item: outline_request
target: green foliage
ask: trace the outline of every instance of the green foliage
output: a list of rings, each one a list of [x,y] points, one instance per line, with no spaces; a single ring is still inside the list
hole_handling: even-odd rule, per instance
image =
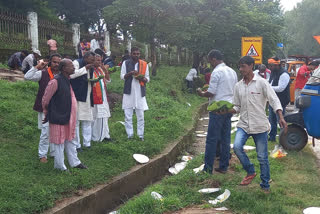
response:
[[[212,175],[205,173],[195,174],[192,169],[200,166],[203,161],[203,155],[198,156],[188,163],[187,167],[177,175],[167,177],[157,184],[147,188],[144,193],[128,201],[119,211],[123,214],[160,213],[164,213],[191,206],[200,205],[205,208],[209,208],[214,207],[206,201],[214,199],[226,189],[231,190],[231,195],[229,199],[216,207],[227,206],[233,213],[272,214],[300,214],[304,208],[312,206],[320,206],[319,198],[320,194],[318,190],[320,186],[318,169],[315,162],[315,158],[312,152],[309,148],[305,148],[302,152],[291,152],[285,157],[281,159],[275,159],[269,158],[272,182],[270,194],[266,194],[261,191],[259,185],[260,181],[259,176],[257,176],[249,186],[243,187],[238,185],[246,174],[241,165],[238,161],[232,163],[228,174],[222,174],[216,173]],[[210,194],[202,194],[198,192],[200,188],[222,187],[222,191]],[[259,164],[257,160],[255,151],[252,151],[247,153],[255,167],[258,174],[260,173]],[[159,193],[163,196],[163,201],[154,200],[150,194],[153,190]],[[247,144],[254,145],[252,138],[249,138]],[[269,144],[269,151],[273,148],[275,144]]]
[[[6,64],[4,64],[0,63],[0,70],[1,68],[4,69],[9,69],[8,65]]]
[[[145,112],[145,142],[140,142],[137,137],[132,140],[127,140],[125,129],[123,125],[116,121],[124,121],[124,114],[120,102],[115,108],[109,121],[110,135],[115,140],[111,143],[103,143],[93,142],[90,150],[86,150],[79,154],[79,159],[88,166],[89,170],[70,169],[72,176],[53,169],[53,158],[46,164],[41,164],[37,158],[39,137],[40,132],[37,128],[37,113],[32,109],[39,84],[31,82],[14,82],[0,81],[0,154],[0,178],[1,182],[0,189],[0,213],[40,213],[53,206],[56,200],[72,195],[77,190],[90,188],[98,184],[106,183],[113,177],[130,168],[136,164],[131,154],[140,153],[152,157],[162,151],[169,143],[185,133],[186,129],[194,123],[192,116],[204,100],[195,95],[186,94],[181,91],[187,68],[177,67],[162,67],[158,76],[152,79],[147,85],[147,101],[150,110]],[[111,74],[112,81],[108,86],[108,93],[122,93],[124,83],[119,76],[119,72]],[[191,103],[191,108],[185,103]],[[134,124],[136,131],[136,118]]]
[[[320,56],[320,47],[316,40],[312,36],[319,35],[320,29],[319,25],[317,21],[320,17],[319,9],[320,5],[320,2],[316,0],[305,0],[300,3],[298,3],[297,7],[292,10],[285,13],[285,25],[286,27],[284,31],[285,45],[287,47],[287,51],[289,55],[299,55],[316,56]]]

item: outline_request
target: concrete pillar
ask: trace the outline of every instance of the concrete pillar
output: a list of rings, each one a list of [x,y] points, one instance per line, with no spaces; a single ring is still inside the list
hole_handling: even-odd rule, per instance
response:
[[[128,38],[127,49],[130,53],[131,51],[132,43],[130,38]]]
[[[111,51],[110,38],[109,30],[108,32],[107,30],[103,33],[105,34],[104,37],[105,38],[104,42],[104,46],[106,50],[107,51]]]
[[[145,45],[145,60],[148,61],[149,55],[148,45],[146,43]]]
[[[72,26],[73,36],[73,45],[75,48],[76,55],[78,55],[79,57],[78,46],[78,45],[80,41],[80,25],[76,23],[75,22]]]
[[[28,31],[28,37],[31,41],[31,44],[32,50],[39,49],[38,31],[38,17],[36,12],[29,12],[27,16],[28,22],[29,20]]]

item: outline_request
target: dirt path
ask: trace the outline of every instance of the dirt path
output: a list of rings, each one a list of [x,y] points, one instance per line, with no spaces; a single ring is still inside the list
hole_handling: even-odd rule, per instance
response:
[[[0,69],[0,79],[7,80],[15,82],[16,81],[23,81],[24,79],[24,75],[21,71],[15,70],[4,69]]]

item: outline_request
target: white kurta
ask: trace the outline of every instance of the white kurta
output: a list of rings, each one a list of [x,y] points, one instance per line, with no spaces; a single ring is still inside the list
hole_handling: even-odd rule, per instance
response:
[[[91,106],[90,96],[91,92],[91,84],[92,83],[88,82],[88,86],[86,102],[83,102],[77,101],[77,120],[84,121],[93,121],[93,111],[92,113],[93,108]],[[78,62],[77,60],[73,61],[73,62],[75,69],[75,74],[77,74],[77,77],[81,75],[79,74],[87,74],[88,79],[90,79],[90,75],[88,71],[87,72],[85,67],[84,67],[80,69],[78,68],[80,67]],[[74,74],[69,77],[74,78],[76,78],[73,76]]]
[[[103,104],[95,104],[93,110],[93,115],[94,119],[99,118],[103,118],[107,117],[109,118],[111,116],[109,106],[105,89],[105,85],[103,80],[101,80],[99,81],[103,90],[102,94],[103,96]],[[106,80],[107,83],[112,82]]]
[[[141,94],[141,87],[139,81],[133,77],[131,88],[131,94],[123,94],[122,107],[122,109],[129,109],[134,108],[132,109],[148,110],[148,106],[146,100],[146,96],[142,97]],[[120,77],[123,81],[126,73],[126,67],[125,63],[122,63],[121,73]],[[150,79],[149,76],[149,72],[148,65],[146,69],[145,77],[148,81],[149,83]],[[136,63],[135,66],[135,70],[138,71],[138,63]]]

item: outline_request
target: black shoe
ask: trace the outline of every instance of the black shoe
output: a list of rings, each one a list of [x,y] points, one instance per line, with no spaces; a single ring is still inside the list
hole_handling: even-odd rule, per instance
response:
[[[103,141],[106,142],[112,142],[114,140],[110,138],[104,138]]]
[[[142,137],[138,139],[140,139],[140,141],[144,141],[144,138]]]
[[[83,149],[81,147],[76,149],[78,153],[83,152]]]
[[[87,146],[89,147],[83,147],[86,149],[91,149],[91,146]]]
[[[80,164],[74,167],[75,168],[84,169],[88,169],[88,167],[81,163]]]
[[[71,175],[71,172],[67,169],[62,171],[65,175],[66,174]]]
[[[226,174],[227,172],[227,170],[223,170],[219,168],[215,168],[215,170],[214,168],[215,172],[220,172],[218,173]]]

